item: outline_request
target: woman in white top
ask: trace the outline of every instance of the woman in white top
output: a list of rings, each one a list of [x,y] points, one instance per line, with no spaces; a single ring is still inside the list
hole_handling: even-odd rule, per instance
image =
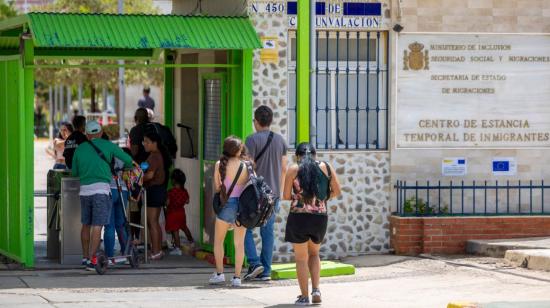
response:
[[[52,169],[66,169],[65,160],[63,154],[65,145],[65,141],[68,137],[73,131],[73,126],[69,123],[62,123],[58,136],[54,139],[53,144],[53,151],[50,149],[47,150],[47,153],[55,159],[55,163]]]

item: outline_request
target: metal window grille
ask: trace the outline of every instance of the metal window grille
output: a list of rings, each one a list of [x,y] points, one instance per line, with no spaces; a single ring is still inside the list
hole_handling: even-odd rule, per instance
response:
[[[479,215],[483,216],[506,215],[550,215],[550,205],[546,204],[549,199],[545,194],[550,188],[544,181],[510,181],[474,181],[467,183],[463,181],[450,181],[446,183],[431,181],[407,183],[406,181],[398,181],[394,187],[396,194],[396,206],[397,214],[401,216],[458,216]]]
[[[220,146],[222,142],[221,129],[221,80],[217,79],[208,79],[204,81],[205,100],[204,119],[205,126],[204,124],[204,159],[214,161],[219,158]]]
[[[389,42],[388,31],[338,31],[318,30],[316,36],[316,113],[315,122],[317,138],[316,147],[320,149],[351,149],[384,150],[388,148],[389,94]],[[289,32],[289,38],[291,50],[289,57],[289,102],[288,106],[289,124],[289,144],[295,147],[296,133],[296,76],[296,37],[295,32]]]

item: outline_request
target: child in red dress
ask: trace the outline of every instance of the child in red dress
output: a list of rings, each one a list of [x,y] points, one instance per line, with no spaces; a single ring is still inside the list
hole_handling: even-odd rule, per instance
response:
[[[166,218],[166,232],[170,232],[174,241],[175,249],[169,253],[172,255],[182,255],[180,239],[179,234],[179,230],[182,230],[185,234],[188,240],[192,243],[194,242],[190,231],[186,223],[186,215],[184,206],[189,203],[189,196],[187,191],[184,186],[186,181],[186,175],[179,169],[175,169],[172,171],[171,178],[173,187],[168,192]]]

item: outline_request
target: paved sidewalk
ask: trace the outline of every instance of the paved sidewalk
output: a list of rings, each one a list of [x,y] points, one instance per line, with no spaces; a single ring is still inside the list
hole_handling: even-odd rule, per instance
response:
[[[245,283],[242,288],[214,287],[205,284],[212,270],[212,266],[198,267],[185,267],[170,269],[115,269],[102,276],[80,270],[18,271],[0,271],[0,307],[201,307],[290,307],[299,292],[296,280],[273,281],[268,283]],[[488,304],[492,303],[490,307],[528,307],[536,302],[550,305],[550,273],[502,267],[493,259],[454,258],[426,259],[409,258],[397,262],[396,256],[362,256],[363,264],[376,266],[357,268],[357,275],[322,279],[321,288],[325,307],[445,307],[451,301],[475,302]],[[226,278],[231,276],[229,268]],[[386,259],[386,265],[380,263]]]

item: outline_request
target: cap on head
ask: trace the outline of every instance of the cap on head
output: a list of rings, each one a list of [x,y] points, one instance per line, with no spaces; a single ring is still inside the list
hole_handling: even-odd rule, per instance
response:
[[[101,125],[95,120],[93,120],[86,123],[86,133],[89,134],[97,134],[101,132],[102,130]]]

